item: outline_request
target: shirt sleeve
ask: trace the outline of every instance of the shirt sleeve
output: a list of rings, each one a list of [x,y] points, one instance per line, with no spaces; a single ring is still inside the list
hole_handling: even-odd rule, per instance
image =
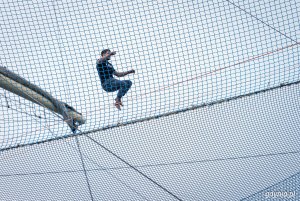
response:
[[[100,64],[103,62],[102,58],[96,60],[98,61],[95,63]]]

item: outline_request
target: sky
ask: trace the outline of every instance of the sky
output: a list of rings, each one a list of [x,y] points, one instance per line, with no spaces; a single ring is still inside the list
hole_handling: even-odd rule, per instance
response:
[[[228,201],[239,200],[279,182],[290,176],[299,172],[299,151],[299,94],[299,84],[290,86],[211,106],[149,121],[94,133],[88,135],[125,160],[184,200],[223,200]],[[83,155],[84,162],[93,194],[94,200],[175,200],[165,192],[133,170],[84,135],[78,138],[80,145],[80,152],[76,145],[76,138],[70,138],[24,147],[3,152],[1,156],[0,177],[0,187],[3,200],[91,200],[82,168],[80,153]],[[294,181],[280,187],[279,191],[290,191],[298,185]],[[299,184],[296,198],[299,198]]]
[[[166,113],[194,106],[234,97],[277,86],[283,83],[291,83],[299,80],[299,74],[299,4],[296,0],[282,3],[277,1],[227,1],[223,0],[209,1],[104,1],[0,1],[0,65],[4,66],[50,93],[56,98],[67,103],[83,114],[88,121],[79,128],[83,132]],[[111,132],[119,137],[113,137],[112,143],[105,137],[101,141],[114,148],[129,160],[132,153],[141,153],[130,161],[138,165],[145,163],[157,163],[167,161],[178,161],[225,157],[229,155],[272,153],[279,147],[284,151],[300,150],[296,143],[299,117],[295,111],[300,108],[295,99],[299,99],[299,87],[292,87],[292,93],[288,90],[273,95],[262,96],[262,100],[253,99],[249,100],[249,106],[243,108],[244,100],[235,101],[232,107],[226,110],[228,103],[221,103],[223,112],[218,109],[199,109],[199,114],[192,118],[202,123],[189,125],[189,118],[182,113],[175,117],[169,117],[170,126],[140,123],[125,131],[116,128],[100,134],[106,136]],[[71,134],[67,125],[51,112],[0,88],[1,111],[0,124],[0,149],[11,147],[18,145],[37,142]],[[117,111],[113,104],[116,93],[107,93],[102,90],[95,64],[101,50],[107,48],[117,51],[111,62],[118,71],[136,69],[136,74],[123,78],[132,80],[133,86],[123,100],[124,104],[122,111]],[[247,179],[259,172],[247,173],[247,162],[240,168],[242,176],[228,183],[234,185],[243,183],[245,189],[235,197],[241,197],[290,175],[297,172],[298,156],[294,155],[289,163],[282,164],[278,158],[262,163],[255,161],[253,167],[259,166],[262,174],[271,175],[275,172],[278,176],[265,182],[261,180],[250,190],[245,187],[251,184],[242,182],[248,173]],[[260,166],[265,163],[279,166],[273,170]],[[89,156],[93,155],[92,145],[87,142],[86,147]],[[36,151],[29,151],[25,156],[35,160]],[[210,166],[205,166],[203,172],[210,172],[207,182],[213,173]],[[221,162],[217,173],[228,171]],[[191,176],[201,175],[198,165]],[[75,147],[73,137],[66,147]],[[206,134],[199,139],[199,134],[204,127]],[[162,177],[167,186],[176,187]],[[192,186],[193,191],[190,195],[200,196]],[[182,149],[182,154],[177,158],[175,153]],[[227,135],[222,136],[222,130],[225,126]],[[165,170],[153,169],[162,175]],[[258,146],[252,143],[254,139],[259,142]],[[182,129],[177,129],[178,124],[182,124]],[[209,185],[203,186],[204,190],[209,189]],[[181,191],[179,184],[176,191]],[[259,122],[259,114],[263,114]],[[242,125],[234,123],[242,121]],[[109,155],[108,166],[111,162]],[[180,171],[176,169],[167,171]],[[243,134],[247,136],[245,141]]]
[[[289,46],[296,43],[285,36],[286,35],[296,41],[300,31],[297,24],[298,13],[293,1],[280,5],[275,2],[256,2],[256,10],[246,2],[241,3],[235,2],[237,7],[226,1],[208,2],[188,1],[147,1],[139,4],[135,1],[126,2],[110,1],[101,2],[89,1],[43,1],[39,3],[33,1],[11,2],[1,3],[1,49],[2,55],[1,64],[50,93],[56,98],[67,103],[83,114],[88,122],[80,128],[81,132],[156,115],[192,106],[249,93],[278,85],[282,83],[299,80],[299,45]],[[70,129],[57,116],[42,108],[2,90],[1,101],[6,102],[4,95],[8,96],[13,106],[31,114],[34,109],[38,116],[46,116],[42,121],[29,115],[24,118],[24,114],[4,108],[5,125],[10,124],[9,128],[10,136],[4,136],[5,146],[13,146],[17,143],[24,144],[52,138],[61,135],[70,134]],[[103,48],[110,48],[117,51],[117,55],[111,60],[114,66],[119,72],[135,68],[136,74],[123,78],[133,80],[133,87],[124,99],[125,108],[119,113],[112,104],[116,93],[108,94],[102,90],[94,62]],[[274,27],[274,30],[250,15],[255,16]],[[239,4],[249,11],[251,15],[237,8]],[[15,125],[15,121],[22,122],[22,129]],[[25,104],[30,105],[33,109],[29,109]]]

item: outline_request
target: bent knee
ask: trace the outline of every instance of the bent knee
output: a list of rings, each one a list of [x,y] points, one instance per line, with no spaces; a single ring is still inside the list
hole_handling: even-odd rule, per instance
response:
[[[128,80],[128,84],[131,88],[132,84],[132,81]]]
[[[132,81],[128,80],[126,80],[124,81],[125,85],[126,88],[130,88],[132,85]]]

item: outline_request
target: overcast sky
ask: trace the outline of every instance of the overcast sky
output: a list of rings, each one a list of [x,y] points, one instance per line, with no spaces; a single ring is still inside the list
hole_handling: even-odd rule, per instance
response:
[[[228,1],[224,0],[208,1],[188,1],[184,0],[172,1],[56,1],[45,0],[41,1],[0,1],[0,65],[4,66],[50,93],[56,98],[67,103],[83,114],[88,121],[79,128],[83,132],[107,126],[162,114],[193,106],[238,96],[288,83],[298,81],[300,73],[299,66],[299,29],[299,2],[295,0],[284,2],[266,0],[262,1]],[[183,114],[167,119],[171,126],[139,124],[125,131],[116,129],[112,133],[117,135],[111,142],[105,137],[101,140],[137,165],[167,161],[198,160],[231,156],[252,154],[273,153],[280,147],[285,151],[299,150],[297,143],[287,144],[300,137],[294,134],[299,130],[298,102],[294,98],[299,99],[299,87],[292,87],[292,92],[285,90],[258,99],[252,98],[246,108],[243,100],[237,101],[227,111],[225,102],[219,109],[201,109],[195,117],[198,123],[189,125],[188,117]],[[1,111],[0,122],[0,149],[44,140],[72,133],[69,127],[50,111],[0,88]],[[113,105],[116,93],[107,93],[102,90],[95,65],[100,53],[105,47],[118,52],[111,61],[117,71],[136,70],[136,74],[124,77],[133,81],[133,86],[123,100],[124,104],[122,111],[118,111]],[[293,159],[280,167],[279,158],[272,162],[279,167],[273,171],[260,167],[261,175],[267,171],[269,176],[274,172],[279,176],[265,182],[261,182],[251,190],[247,189],[234,198],[245,196],[299,171],[299,160]],[[65,144],[71,151],[75,145],[73,139]],[[237,182],[232,181],[232,186],[239,184],[247,177],[240,177]],[[85,146],[89,155],[93,153],[88,142]],[[177,149],[183,152],[178,159],[174,153]],[[174,187],[172,181],[166,181],[166,185]],[[140,158],[133,157],[135,153],[141,153]],[[193,170],[196,176],[202,175],[197,170]],[[199,132],[207,132],[200,139]],[[260,127],[258,119],[265,122]],[[104,168],[112,163],[110,158]],[[195,189],[191,188],[194,194],[199,197]],[[275,133],[274,125],[280,125]],[[177,185],[178,192],[184,191]],[[36,152],[28,156],[34,158]],[[274,105],[268,103],[275,99]],[[254,139],[260,144],[255,146]],[[279,175],[283,168],[286,172]],[[224,133],[223,127],[229,129]],[[244,135],[249,137],[245,142]],[[242,183],[245,187],[251,184]],[[262,112],[263,118],[258,117]]]
[[[283,82],[292,82],[299,79],[299,45],[292,46],[299,36],[298,15],[296,1],[292,1],[282,4],[258,1],[252,4],[245,2],[236,2],[235,6],[226,1],[207,2],[189,1],[145,1],[141,4],[134,1],[125,2],[111,1],[97,2],[87,1],[43,1],[39,3],[30,1],[12,2],[2,2],[1,7],[1,64],[50,93],[59,100],[66,102],[84,115],[88,122],[79,129],[84,131],[164,113],[178,109],[240,95],[278,85]],[[4,95],[8,97],[11,106],[20,110],[44,116],[46,120],[40,120],[3,107],[5,126],[5,132],[9,129],[10,135],[3,137],[7,146],[13,146],[19,139],[21,144],[53,137],[45,125],[50,125],[51,131],[57,135],[71,134],[69,127],[53,114],[35,105],[1,89],[1,104],[6,102]],[[136,74],[123,78],[133,80],[133,87],[124,99],[124,109],[120,112],[115,109],[113,102],[116,93],[107,93],[102,90],[95,66],[95,61],[103,48],[110,48],[118,53],[111,59],[114,66],[119,72],[135,68]],[[259,21],[254,16],[269,24],[273,29]],[[238,8],[239,4],[251,15]],[[15,123],[21,124],[22,129]]]

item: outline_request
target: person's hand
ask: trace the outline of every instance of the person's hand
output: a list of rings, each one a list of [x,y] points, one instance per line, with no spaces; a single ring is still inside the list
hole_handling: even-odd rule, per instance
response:
[[[129,73],[133,73],[134,75],[135,71],[135,69],[134,71],[133,69],[129,71]]]
[[[113,51],[109,54],[111,55],[115,55],[116,53],[116,51]]]

